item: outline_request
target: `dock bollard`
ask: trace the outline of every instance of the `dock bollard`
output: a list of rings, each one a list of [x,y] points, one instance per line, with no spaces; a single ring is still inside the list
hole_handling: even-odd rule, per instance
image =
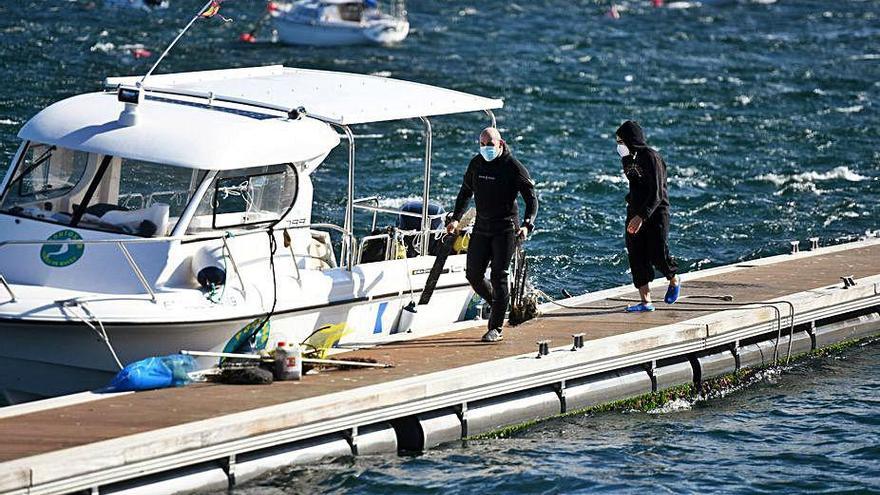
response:
[[[573,346],[571,351],[576,351],[584,347],[584,339],[585,333],[572,334],[573,340]]]
[[[549,346],[550,340],[541,340],[537,342],[538,346],[538,353],[536,358],[540,359],[541,357],[549,354]]]
[[[791,247],[791,253],[789,254],[795,254],[799,252],[799,247],[800,241],[796,240],[792,240],[794,241],[790,241]]]
[[[809,237],[810,245],[810,251],[815,250],[819,248],[819,237],[811,237],[810,239]]]

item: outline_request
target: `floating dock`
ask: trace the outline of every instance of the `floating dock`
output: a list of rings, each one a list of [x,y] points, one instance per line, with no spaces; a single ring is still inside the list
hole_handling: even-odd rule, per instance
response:
[[[732,296],[733,301],[690,297],[671,307],[660,303],[655,313],[623,314],[622,307],[637,294],[628,286],[571,298],[542,308],[544,316],[506,331],[503,343],[480,343],[484,322],[461,323],[449,331],[338,355],[348,357],[367,357],[396,364],[395,368],[325,371],[296,382],[278,382],[266,387],[198,384],[182,388],[104,396],[86,393],[0,409],[0,494],[126,493],[172,493],[196,489],[225,488],[286,465],[339,456],[418,451],[504,427],[682,385],[694,384],[741,369],[785,363],[790,357],[839,342],[880,335],[880,239],[867,240],[684,274],[684,295]],[[572,335],[583,334],[583,347],[576,345]],[[537,341],[545,341],[546,353],[540,353]],[[665,281],[655,291],[662,295]]]

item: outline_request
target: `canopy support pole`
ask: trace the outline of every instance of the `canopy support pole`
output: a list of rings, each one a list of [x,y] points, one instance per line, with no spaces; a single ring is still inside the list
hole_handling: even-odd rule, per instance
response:
[[[420,250],[420,254],[425,257],[428,253],[428,246],[430,237],[431,223],[429,216],[430,183],[431,175],[432,141],[432,126],[428,118],[424,117],[419,118],[425,125],[425,147],[424,170],[424,182],[422,208],[422,232]]]
[[[354,242],[353,228],[354,216],[354,178],[355,156],[355,141],[353,133],[348,125],[341,125],[340,127],[344,132],[347,138],[349,144],[348,165],[348,177],[347,200],[344,227],[344,231],[342,243],[341,263],[344,263],[349,271],[353,270],[355,249]]]

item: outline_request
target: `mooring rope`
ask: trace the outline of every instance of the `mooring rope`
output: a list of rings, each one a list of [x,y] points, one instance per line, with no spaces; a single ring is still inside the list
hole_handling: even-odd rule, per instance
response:
[[[102,321],[92,312],[88,308],[85,302],[73,300],[68,300],[57,303],[63,308],[69,308],[71,313],[98,335],[99,339],[103,341],[120,370],[124,368],[110,340]],[[83,314],[79,314],[78,308],[82,308]],[[93,320],[97,323],[97,327],[93,323],[89,320]]]
[[[794,330],[795,312],[794,304],[786,300],[779,300],[775,301],[750,301],[728,302],[706,302],[684,301],[678,304],[686,304],[714,308],[718,311],[732,311],[746,309],[749,305],[755,308],[772,308],[776,314],[777,336],[774,345],[774,366],[778,364],[778,348],[782,335],[782,312],[775,304],[787,304],[790,310],[789,339],[785,365],[790,361]],[[733,295],[694,295],[690,298],[719,299],[723,301],[733,301]],[[666,307],[656,309],[662,311],[702,312],[707,310],[698,308]],[[642,302],[639,300],[624,298],[608,298],[611,300],[625,302]]]
[[[713,302],[681,301],[679,304],[686,304],[696,306],[703,306],[703,308],[692,308],[678,306],[665,308],[656,308],[661,311],[700,312],[706,312],[708,307],[714,308],[718,311],[730,311],[747,309],[751,306],[757,308],[769,308],[773,310],[776,316],[775,320],[776,324],[777,334],[774,344],[774,366],[778,365],[779,359],[779,345],[782,335],[782,311],[775,304],[787,304],[790,310],[789,339],[785,362],[786,366],[790,362],[793,339],[795,316],[794,304],[787,300],[769,301],[746,301],[734,302],[734,297],[730,295],[693,294],[682,296],[681,299],[714,299],[720,302]],[[569,305],[560,302],[539,289],[535,289],[538,294],[551,304],[567,309],[605,311],[615,311],[624,309],[620,306]],[[636,303],[642,301],[628,298],[609,298],[605,300],[628,303]]]

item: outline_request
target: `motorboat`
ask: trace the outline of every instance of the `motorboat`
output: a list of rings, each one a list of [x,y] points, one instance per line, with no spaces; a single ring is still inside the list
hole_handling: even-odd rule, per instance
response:
[[[105,90],[66,98],[45,108],[24,124],[19,133],[20,145],[3,180],[0,211],[0,389],[10,403],[92,389],[106,384],[125,363],[184,350],[223,351],[249,327],[268,325],[272,341],[305,342],[318,332],[331,331],[333,346],[362,345],[418,336],[435,327],[464,320],[476,302],[464,276],[465,254],[452,254],[446,261],[432,298],[414,312],[406,311],[423,290],[436,257],[431,246],[443,230],[441,209],[431,199],[432,117],[482,111],[494,122],[493,112],[503,101],[391,78],[274,66],[234,69],[105,79]],[[358,125],[412,119],[424,128],[424,166],[414,171],[423,181],[413,193],[420,203],[395,209],[373,197],[358,197],[354,130]],[[312,207],[316,192],[311,176],[340,142],[348,145],[346,198],[340,224],[312,222]],[[201,357],[200,367],[216,366],[216,360]]]
[[[409,31],[409,24],[404,2],[400,0],[387,1],[387,11],[375,0],[354,1],[348,0],[300,0],[288,3],[274,3],[274,7],[270,10],[275,31],[280,42],[294,45],[333,46],[367,44],[390,44],[399,42],[405,39]]]
[[[125,8],[132,8],[150,11],[158,9],[167,9],[169,5],[169,0],[104,0],[104,5],[108,7]]]

